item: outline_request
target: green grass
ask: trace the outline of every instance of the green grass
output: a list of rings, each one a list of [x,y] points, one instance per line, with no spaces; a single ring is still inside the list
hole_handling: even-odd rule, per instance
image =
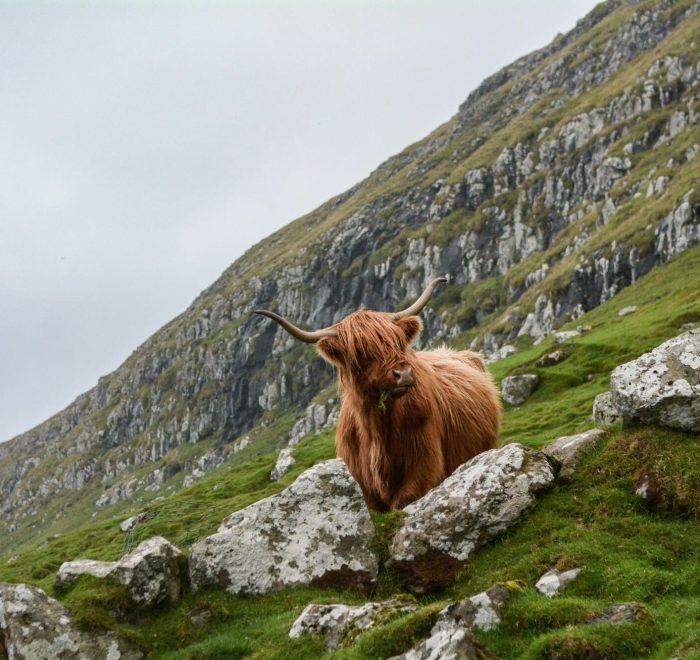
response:
[[[523,524],[477,553],[447,591],[419,598],[420,609],[361,637],[357,644],[334,654],[343,658],[383,658],[403,651],[427,634],[439,610],[449,602],[486,589],[495,582],[517,581],[523,587],[514,593],[498,631],[478,635],[484,644],[503,658],[577,658],[588,652],[612,658],[700,657],[700,438],[657,429],[633,429],[622,432],[613,426],[603,449],[589,456],[573,483],[559,486],[545,496]],[[36,584],[66,602],[79,625],[88,630],[111,629],[140,646],[156,658],[320,657],[326,652],[319,639],[290,640],[286,633],[307,602],[364,602],[362,594],[315,589],[296,589],[262,597],[240,598],[217,591],[187,593],[178,605],[142,613],[127,606],[120,586],[84,577],[68,590],[57,594],[52,583],[60,562],[74,558],[117,559],[125,543],[117,523],[125,515],[89,525],[0,563],[0,580]],[[551,338],[492,366],[496,378],[535,370],[541,377],[540,387],[522,407],[505,407],[503,440],[539,447],[562,435],[589,428],[593,396],[606,389],[612,368],[677,334],[680,324],[700,320],[700,304],[696,284],[700,279],[700,245],[652,273],[575,323],[592,325],[592,331],[567,343],[570,357],[559,365],[539,369],[535,361],[553,347]],[[215,531],[225,516],[283,488],[311,464],[333,456],[333,431],[304,439],[295,449],[296,466],[279,484],[268,481],[277,452],[254,457],[246,464],[227,463],[194,485],[148,506],[150,518],[136,529],[133,543],[160,533],[185,551],[192,542]],[[650,614],[645,622],[620,626],[589,626],[584,623],[612,603],[639,602]],[[562,569],[580,565],[585,569],[560,597],[548,601],[531,588],[539,575],[552,565]],[[401,514],[372,514],[377,530],[375,549],[383,561]],[[391,571],[382,570],[372,598],[388,598],[402,591]],[[633,494],[640,474],[651,477],[659,495],[651,508]],[[210,609],[211,621],[200,629],[192,624],[189,612]],[[637,313],[618,318],[619,309],[632,303],[641,307]],[[273,427],[265,444],[277,434]]]

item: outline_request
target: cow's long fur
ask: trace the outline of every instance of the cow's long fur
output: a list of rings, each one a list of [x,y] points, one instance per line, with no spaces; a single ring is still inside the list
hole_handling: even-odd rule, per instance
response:
[[[368,505],[376,510],[399,509],[419,498],[449,475],[460,465],[477,454],[497,445],[500,423],[500,399],[483,361],[477,353],[440,348],[432,351],[415,351],[409,346],[420,330],[420,321],[415,315],[395,321],[390,314],[360,310],[333,327],[338,336],[322,338],[317,344],[320,354],[337,366],[343,397],[336,439],[337,455],[344,460],[361,487]],[[410,365],[416,385],[400,398],[384,400],[381,394],[383,379],[390,369]]]

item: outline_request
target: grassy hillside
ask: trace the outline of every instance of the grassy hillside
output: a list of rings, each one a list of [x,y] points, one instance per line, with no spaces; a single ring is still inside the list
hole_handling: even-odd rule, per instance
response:
[[[473,594],[498,581],[517,581],[521,587],[505,610],[504,622],[497,631],[479,636],[501,658],[526,658],[700,658],[700,438],[651,428],[621,431],[612,427],[602,450],[590,456],[572,484],[556,486],[518,528],[482,551],[464,568],[455,584],[443,593],[421,598],[419,611],[364,636],[358,645],[334,654],[344,658],[379,658],[401,652],[427,634],[440,608],[452,600]],[[131,612],[121,587],[83,578],[68,592],[56,593],[52,583],[60,562],[76,558],[117,559],[126,544],[116,518],[89,525],[0,562],[0,580],[36,584],[67,603],[80,625],[88,629],[109,628],[135,640],[158,658],[319,657],[325,652],[321,641],[310,638],[293,641],[286,636],[290,625],[308,602],[363,602],[362,595],[302,588],[264,597],[238,598],[214,591],[186,595],[178,606],[144,614]],[[505,409],[503,443],[517,441],[537,448],[562,435],[589,428],[593,397],[607,388],[611,369],[678,333],[681,324],[700,321],[700,246],[655,271],[576,322],[593,326],[591,331],[569,343],[570,358],[558,365],[539,369],[534,362],[553,347],[551,338],[492,366],[496,379],[518,372],[538,372],[541,380],[539,389],[523,406]],[[160,533],[186,551],[191,542],[215,531],[224,516],[283,488],[314,462],[333,456],[333,433],[307,438],[294,450],[298,465],[278,484],[268,482],[277,454],[263,455],[246,465],[225,465],[192,487],[149,505],[149,519],[137,528],[130,544]],[[635,601],[645,606],[648,619],[634,625],[589,627],[581,624],[610,604]],[[549,601],[531,588],[539,575],[551,566],[585,568],[563,595]],[[634,495],[634,480],[642,471],[653,476],[663,490],[662,511],[651,512]],[[378,529],[377,546],[382,553],[398,514],[374,515]],[[373,598],[384,598],[400,591],[392,576],[383,569]],[[210,624],[194,628],[187,613],[205,607],[213,613]],[[618,309],[633,304],[640,308],[636,314],[618,318]]]

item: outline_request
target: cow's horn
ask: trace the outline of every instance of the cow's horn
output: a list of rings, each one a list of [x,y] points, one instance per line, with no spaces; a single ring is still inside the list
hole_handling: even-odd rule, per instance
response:
[[[394,314],[393,319],[398,320],[407,316],[416,315],[420,313],[430,299],[436,286],[441,283],[450,281],[448,276],[441,276],[436,278],[435,278],[430,282],[421,295],[411,306],[401,311]]]
[[[256,314],[262,315],[272,319],[278,323],[290,334],[301,341],[307,343],[315,343],[323,337],[333,337],[337,336],[337,332],[328,328],[312,331],[304,331],[294,325],[283,317],[273,312],[266,310],[255,310]]]

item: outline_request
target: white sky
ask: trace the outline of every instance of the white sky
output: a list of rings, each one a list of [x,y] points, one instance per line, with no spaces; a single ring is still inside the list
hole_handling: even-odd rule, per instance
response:
[[[0,1],[0,442],[26,430],[58,411],[118,365],[151,334],[180,312],[238,256],[266,235],[362,179],[382,161],[445,122],[483,78],[567,30],[596,4],[591,0],[434,0],[160,1],[41,2],[34,0]]]

